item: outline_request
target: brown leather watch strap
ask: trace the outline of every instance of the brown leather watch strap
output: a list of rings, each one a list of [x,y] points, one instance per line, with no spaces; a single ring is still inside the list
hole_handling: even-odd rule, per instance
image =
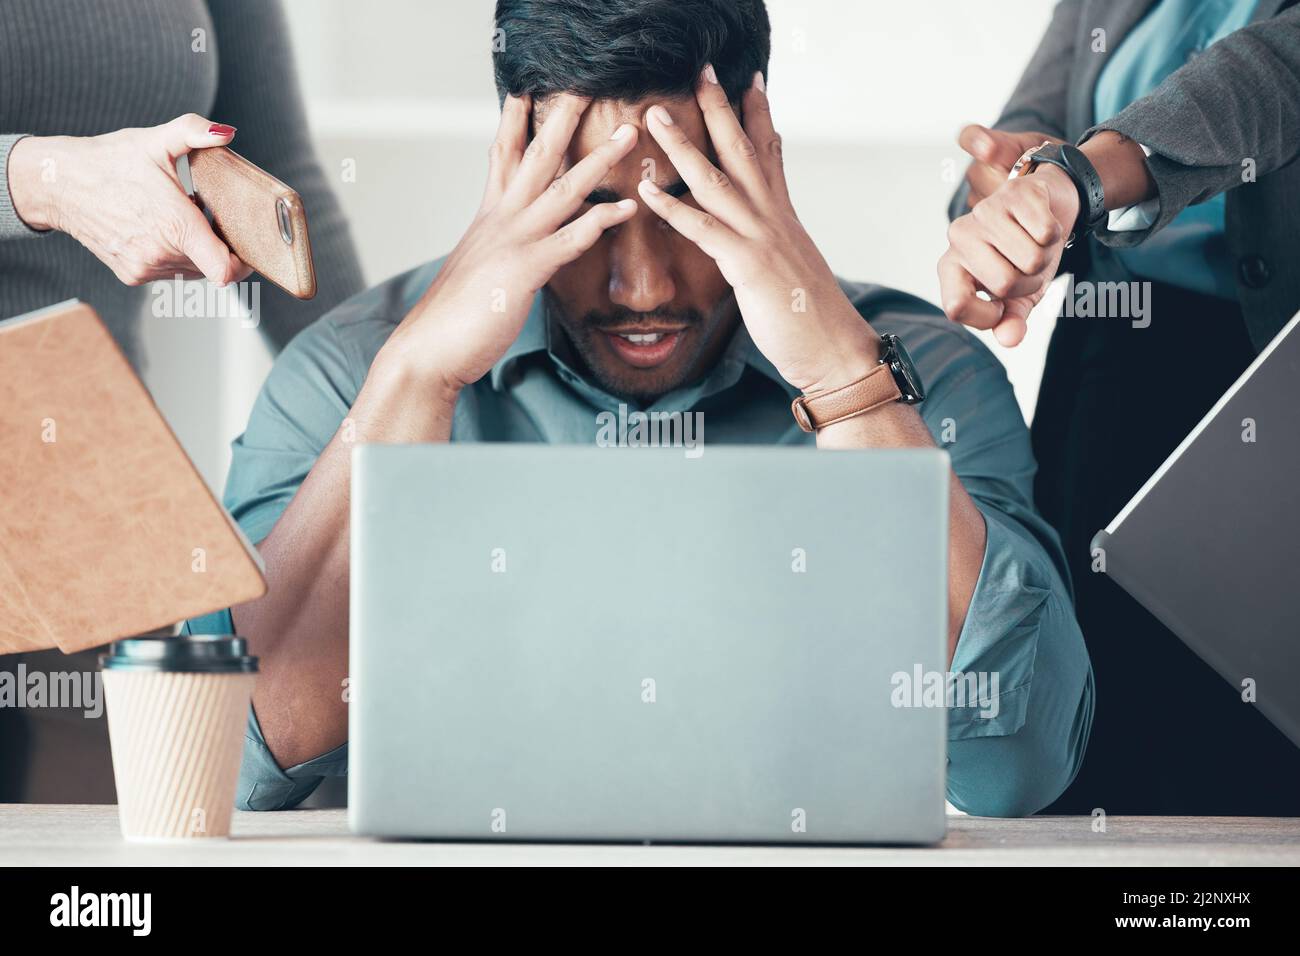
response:
[[[869,412],[876,408],[899,400],[903,396],[888,365],[881,363],[860,379],[838,389],[798,397],[792,403],[792,412],[800,428],[806,432],[815,432],[825,427]]]

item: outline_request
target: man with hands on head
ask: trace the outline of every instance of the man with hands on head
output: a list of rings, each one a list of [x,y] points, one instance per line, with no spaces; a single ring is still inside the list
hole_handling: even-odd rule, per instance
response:
[[[1053,329],[1033,424],[1036,505],[1060,534],[1076,588],[1078,615],[1098,678],[1100,699],[1087,760],[1054,811],[1291,816],[1300,811],[1300,750],[1098,568],[1104,555],[1092,552],[1092,537],[1113,519],[1300,306],[1300,230],[1300,5],[1293,0],[1062,0],[1024,75],[992,128],[968,126],[958,140],[974,161],[950,205],[950,246],[939,264],[943,306],[951,319],[992,332],[1003,346],[1016,346],[1025,336],[1027,316],[1058,272],[1071,272],[1067,303]]]
[[[262,660],[238,798],[248,808],[294,806],[327,774],[346,773],[346,711],[349,450],[351,442],[533,441],[593,443],[598,415],[624,402],[648,411],[705,410],[712,442],[816,445],[816,449],[930,447],[946,428],[952,464],[949,578],[950,655],[953,671],[998,673],[1001,692],[992,716],[977,706],[950,710],[949,799],[970,812],[1012,816],[1039,810],[1069,783],[1082,756],[1092,715],[1092,678],[1054,536],[1028,504],[1033,462],[1014,396],[998,363],[965,332],[910,295],[837,280],[794,213],[765,86],[770,30],[761,0],[619,0],[581,7],[537,0],[498,0],[497,24],[508,40],[494,58],[503,107],[481,208],[453,253],[358,296],[299,337],[278,361],[236,446],[225,501],[265,559],[270,592],[258,601],[190,623],[194,631],[238,629]]]

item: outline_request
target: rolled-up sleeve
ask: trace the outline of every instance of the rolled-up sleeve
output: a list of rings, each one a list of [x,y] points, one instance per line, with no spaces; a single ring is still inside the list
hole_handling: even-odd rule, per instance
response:
[[[347,776],[348,747],[346,743],[333,750],[287,769],[282,769],[271,753],[263,737],[254,708],[250,705],[245,733],[240,771],[234,806],[242,810],[280,810],[295,807],[308,797],[327,776]],[[182,630],[188,634],[233,634],[233,622],[228,609],[186,621]]]
[[[992,509],[982,508],[988,531],[984,564],[951,668],[955,674],[989,675],[987,686],[996,686],[995,694],[949,709],[948,800],[967,813],[986,816],[1022,816],[1036,812],[1054,801],[1074,779],[1085,751],[1093,713],[1093,677],[1068,591],[1043,555],[1041,545],[1021,533],[1010,518]]]
[[[281,354],[256,401],[246,430],[233,444],[233,462],[222,501],[250,540],[259,543],[268,535],[346,415],[358,388],[352,362],[332,323],[323,320],[304,332]],[[238,809],[271,810],[293,808],[309,796],[326,776],[347,774],[347,744],[291,768],[279,767],[262,734],[255,711],[250,706],[236,800]],[[185,622],[187,633],[234,633],[231,612],[227,609]]]
[[[950,668],[954,687],[981,687],[979,695],[956,695],[949,706],[948,800],[964,812],[987,816],[1023,816],[1040,810],[1057,798],[1073,780],[1082,761],[1092,721],[1094,701],[1092,668],[1074,612],[1068,573],[1058,537],[1032,506],[1032,485],[1036,468],[1026,427],[1002,366],[969,333],[951,326],[943,334],[920,343],[935,385],[920,408],[937,442],[949,452],[954,471],[984,517],[987,534],[982,567]]]
[[[288,769],[280,769],[264,740],[254,710],[250,706],[235,806],[244,810],[277,810],[293,808],[309,796],[327,776],[347,776],[348,743]]]

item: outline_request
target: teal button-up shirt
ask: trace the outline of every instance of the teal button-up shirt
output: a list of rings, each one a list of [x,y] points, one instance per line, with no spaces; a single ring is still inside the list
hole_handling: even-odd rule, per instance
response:
[[[1030,814],[1051,802],[1073,779],[1082,759],[1092,719],[1093,688],[1090,664],[1072,608],[1068,575],[1057,537],[1032,506],[1033,459],[1026,427],[1002,367],[972,335],[917,298],[881,288],[845,283],[845,292],[878,332],[896,332],[906,344],[928,391],[919,411],[987,522],[987,544],[983,566],[951,668],[954,672],[998,674],[998,704],[949,708],[948,798],[969,813],[1004,816]],[[394,278],[344,303],[296,337],[278,358],[255,404],[246,431],[235,442],[224,502],[251,541],[265,539],[352,407],[378,350],[430,283],[441,263],[434,262]],[[462,393],[455,412],[451,440],[593,444],[597,441],[596,415],[603,410],[618,414],[620,400],[589,383],[556,353],[539,293],[520,336],[486,377]],[[707,412],[707,443],[813,444],[813,437],[799,430],[788,407],[796,393],[757,349],[742,325],[715,367],[698,383],[664,396],[643,411]],[[295,767],[280,768],[264,742],[255,714],[250,713],[237,802],[246,809],[277,809],[297,805],[325,776],[347,773],[347,745]],[[231,633],[231,615],[225,611],[188,622],[192,633]]]

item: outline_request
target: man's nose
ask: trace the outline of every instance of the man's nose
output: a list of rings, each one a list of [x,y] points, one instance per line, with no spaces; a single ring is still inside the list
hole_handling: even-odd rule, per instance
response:
[[[642,208],[631,220],[620,227],[610,237],[610,264],[609,295],[612,302],[634,312],[653,312],[669,304],[676,294],[668,236],[662,226],[662,221],[649,210]]]

